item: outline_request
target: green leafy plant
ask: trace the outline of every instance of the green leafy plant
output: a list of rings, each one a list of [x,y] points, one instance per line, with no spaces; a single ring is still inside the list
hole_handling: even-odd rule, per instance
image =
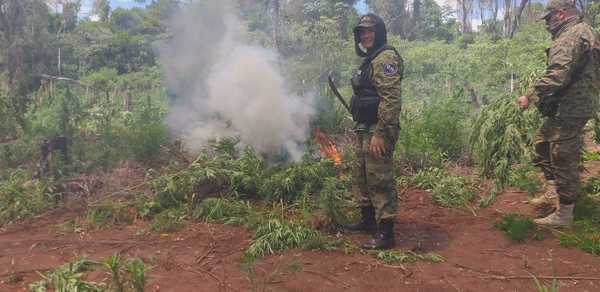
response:
[[[325,248],[331,245],[330,241],[324,236],[317,231],[300,223],[294,222],[286,222],[278,219],[272,218],[262,224],[257,228],[254,240],[246,252],[245,256],[247,260],[252,260],[267,254],[271,254],[277,251],[294,248],[316,249],[321,248]]]
[[[493,201],[495,194],[501,191],[509,183],[511,171],[514,163],[520,162],[531,156],[531,151],[533,140],[534,129],[538,128],[541,122],[539,114],[534,110],[523,111],[515,104],[513,95],[505,95],[495,100],[481,110],[474,122],[470,139],[475,157],[482,170],[482,174],[486,177],[496,179],[489,199],[483,199],[480,205],[487,206]],[[523,86],[524,90],[536,79],[535,74],[530,74]]]
[[[91,292],[99,292],[104,291],[104,285],[99,283],[89,282],[83,280],[83,272],[89,271],[98,266],[98,263],[85,258],[81,258],[71,262],[70,262],[48,273],[39,275],[44,279],[29,285],[29,290],[33,292],[45,292],[49,288],[50,288],[58,292],[70,292],[74,291]]]
[[[516,213],[510,213],[505,215],[499,220],[494,223],[494,227],[504,231],[505,235],[514,241],[519,242],[523,242],[529,238],[540,239],[543,237],[539,229],[537,228],[532,220],[520,214]]]
[[[149,269],[141,259],[134,259],[128,261],[126,267],[125,266],[126,271],[130,274],[131,282],[131,286],[135,292],[143,292],[147,283],[148,279],[147,273]]]
[[[167,209],[155,215],[152,221],[151,228],[153,231],[160,232],[171,232],[176,231],[184,227],[186,221],[188,220],[188,216],[186,210],[182,208],[174,208],[172,209]]]
[[[440,263],[445,261],[444,257],[438,254],[434,253],[419,254],[411,251],[387,250],[389,251],[375,251],[369,252],[375,255],[377,259],[381,260],[387,263],[414,263],[420,261],[435,263]]]
[[[521,166],[513,169],[510,176],[509,183],[512,186],[516,187],[525,192],[529,195],[533,195],[541,191],[543,184],[532,166]]]
[[[114,224],[130,224],[135,218],[135,213],[133,213],[130,207],[127,203],[115,201],[115,202],[110,201],[104,202],[94,206],[88,210],[87,215],[87,220],[89,224],[93,227],[98,228],[106,228]]]
[[[431,192],[434,202],[446,207],[459,207],[464,206],[472,200],[475,195],[475,189],[471,182],[465,177],[449,175],[446,171],[438,168],[428,168],[417,173],[411,180],[419,187]]]
[[[32,217],[52,207],[56,204],[56,198],[54,194],[50,192],[48,183],[44,181],[39,181],[29,180],[30,176],[25,170],[16,170],[5,180],[0,182],[0,224],[3,224]]]
[[[117,292],[125,292],[125,285],[122,276],[121,268],[122,270],[122,264],[120,255],[118,253],[108,257],[103,261],[103,265],[108,269],[108,273],[111,279],[111,285],[108,287]]]

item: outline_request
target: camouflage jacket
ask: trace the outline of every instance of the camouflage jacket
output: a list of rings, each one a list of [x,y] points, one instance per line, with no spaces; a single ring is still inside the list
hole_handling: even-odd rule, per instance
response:
[[[547,67],[545,73],[527,93],[528,98],[538,107],[544,116],[577,117],[591,117],[596,114],[598,107],[598,96],[600,92],[600,39],[590,26],[579,19],[579,17],[565,23],[563,27],[553,38],[553,42],[550,48],[546,50],[547,56]]]
[[[370,79],[371,83],[375,88],[380,98],[378,113],[378,120],[372,129],[376,135],[384,136],[387,132],[387,129],[397,129],[399,122],[399,116],[401,109],[401,83],[403,76],[404,65],[401,57],[394,50],[388,49],[378,54],[371,62],[370,71]]]

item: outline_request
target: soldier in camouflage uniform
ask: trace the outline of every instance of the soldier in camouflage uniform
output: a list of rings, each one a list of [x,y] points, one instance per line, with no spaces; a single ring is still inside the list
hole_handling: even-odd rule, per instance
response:
[[[403,75],[403,60],[396,50],[387,44],[387,35],[385,25],[381,18],[373,14],[368,14],[361,17],[358,24],[354,29],[355,48],[358,55],[365,58],[358,71],[351,80],[354,93],[351,102],[351,112],[356,123],[355,130],[356,136],[354,144],[357,160],[353,168],[353,192],[357,198],[361,209],[361,218],[358,223],[346,226],[350,230],[373,232],[373,238],[364,244],[363,248],[371,249],[388,248],[394,246],[394,219],[396,214],[397,198],[394,181],[393,154],[399,133],[399,115],[401,108],[401,82]]]
[[[578,167],[583,140],[583,129],[587,121],[596,114],[598,107],[598,99],[600,91],[600,38],[589,25],[583,22],[571,0],[550,0],[542,17],[546,22],[547,28],[552,35],[553,43],[547,51],[548,64],[545,74],[525,95],[518,98],[519,105],[525,109],[533,102],[544,117],[544,123],[536,133],[535,142],[536,158],[534,163],[541,168],[551,187],[556,188],[531,201],[537,204],[550,201],[557,205],[555,212],[544,218],[534,220],[538,225],[563,226],[572,222],[575,203],[581,191]]]

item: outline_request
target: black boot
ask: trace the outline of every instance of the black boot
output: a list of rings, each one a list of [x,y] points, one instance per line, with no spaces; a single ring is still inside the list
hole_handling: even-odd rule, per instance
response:
[[[378,226],[378,231],[372,238],[362,245],[362,248],[367,249],[387,249],[391,248],[395,245],[394,224],[393,219],[382,219]]]
[[[351,231],[362,231],[372,233],[376,231],[377,227],[375,219],[375,211],[373,206],[369,206],[367,207],[361,207],[361,217],[359,222],[352,224],[345,225],[344,228]]]

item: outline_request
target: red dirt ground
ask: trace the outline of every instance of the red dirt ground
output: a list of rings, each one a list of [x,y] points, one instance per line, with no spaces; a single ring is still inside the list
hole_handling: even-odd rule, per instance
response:
[[[36,271],[50,270],[79,256],[85,255],[94,259],[100,259],[118,252],[127,257],[140,257],[153,264],[146,291],[535,291],[534,282],[527,276],[600,277],[600,259],[575,248],[561,247],[557,238],[548,231],[543,240],[534,240],[521,244],[513,243],[492,226],[494,221],[509,212],[534,213],[530,206],[523,203],[525,195],[512,189],[500,195],[493,206],[473,212],[439,207],[433,204],[428,194],[420,189],[410,188],[402,192],[396,228],[397,249],[421,252],[436,252],[445,258],[446,262],[437,264],[421,262],[403,265],[388,265],[370,256],[351,252],[345,253],[343,247],[333,251],[316,251],[292,250],[258,260],[250,272],[239,264],[245,249],[249,246],[252,234],[243,228],[214,224],[194,223],[173,234],[140,233],[147,223],[139,221],[127,226],[119,226],[106,230],[94,230],[63,234],[57,230],[56,225],[85,214],[84,202],[94,196],[84,196],[33,220],[0,229],[0,291],[27,291],[27,284],[40,279]],[[126,165],[100,178],[111,183],[100,187],[103,191],[121,189],[128,185],[134,185],[143,179],[143,169],[133,165]],[[560,291],[600,291],[600,281],[570,279],[560,281]],[[88,280],[101,281],[107,276],[98,272],[88,275]],[[344,234],[359,243],[365,236]],[[587,166],[592,174],[600,168],[600,164]]]

